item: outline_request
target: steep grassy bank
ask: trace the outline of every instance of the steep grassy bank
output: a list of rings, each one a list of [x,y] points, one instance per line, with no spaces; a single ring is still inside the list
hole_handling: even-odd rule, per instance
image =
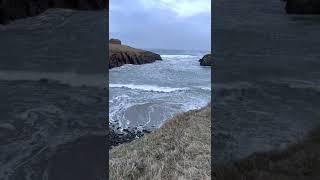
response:
[[[314,180],[320,178],[320,128],[316,128],[318,129],[313,130],[305,140],[290,146],[282,151],[273,151],[262,153],[256,153],[252,155],[245,159],[238,161],[222,165],[217,165],[217,167],[214,167],[213,171],[216,175],[213,179],[220,180],[270,180],[268,179],[277,180],[298,180],[302,179],[307,180]]]
[[[194,110],[184,113],[179,114],[169,120],[159,129],[147,135],[142,138],[127,144],[123,144],[114,148],[110,152],[109,168],[110,172],[110,178],[119,180],[124,179],[128,180],[132,179],[136,180],[151,179],[211,179],[211,169],[210,165],[211,161],[211,136],[210,132],[211,122],[211,110],[210,104],[199,110]]]

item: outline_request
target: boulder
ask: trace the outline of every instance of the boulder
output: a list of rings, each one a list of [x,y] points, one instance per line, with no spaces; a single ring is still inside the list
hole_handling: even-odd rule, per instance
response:
[[[15,19],[24,18],[34,16],[39,14],[50,8],[64,8],[82,10],[97,10],[106,8],[107,1],[103,0],[0,0],[0,24],[6,24]]]
[[[286,6],[285,8],[287,13],[290,14],[320,14],[320,1],[318,0],[283,0],[286,1]]]
[[[211,54],[209,54],[205,55],[202,59],[199,60],[201,66],[211,66],[213,61],[211,57]]]
[[[109,69],[121,66],[125,64],[143,64],[155,62],[157,60],[162,60],[160,55],[152,52],[134,48],[125,45],[115,44],[109,43]]]

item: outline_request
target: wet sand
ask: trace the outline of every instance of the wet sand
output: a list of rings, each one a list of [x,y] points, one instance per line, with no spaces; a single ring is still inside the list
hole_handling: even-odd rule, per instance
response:
[[[213,74],[213,87],[215,94],[213,106],[215,115],[213,123],[213,135],[214,159],[215,163],[244,158],[256,151],[267,151],[271,149],[281,149],[305,136],[309,130],[319,126],[320,84],[320,65],[319,56],[320,39],[318,32],[320,25],[320,17],[308,16],[286,15],[283,3],[279,0],[262,1],[254,0],[239,1],[233,0],[223,1],[217,0],[215,4],[215,14],[213,18],[213,43],[215,58]]]

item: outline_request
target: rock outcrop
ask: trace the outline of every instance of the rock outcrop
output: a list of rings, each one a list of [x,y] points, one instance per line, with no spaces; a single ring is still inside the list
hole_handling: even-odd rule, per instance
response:
[[[212,64],[211,54],[209,54],[205,55],[202,59],[199,60],[201,66],[211,66]]]
[[[111,44],[117,44],[121,45],[121,41],[118,39],[110,39],[109,42]]]
[[[287,13],[290,14],[320,14],[320,1],[318,0],[283,0],[286,1],[286,6],[285,8]]]
[[[21,18],[29,17],[37,15],[41,13],[50,8],[64,8],[82,10],[95,10],[102,9],[106,8],[107,1],[103,0],[0,0],[0,24],[6,24],[13,20]]]
[[[143,64],[155,62],[157,60],[162,60],[160,55],[152,52],[139,49],[136,49],[128,46],[116,44],[113,44],[109,43],[109,69],[121,66],[125,64]]]

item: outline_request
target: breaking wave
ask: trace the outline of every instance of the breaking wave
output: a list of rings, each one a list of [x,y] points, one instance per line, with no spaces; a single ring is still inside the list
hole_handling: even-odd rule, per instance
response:
[[[109,84],[109,87],[112,88],[127,88],[137,90],[149,91],[158,92],[162,92],[167,93],[177,91],[183,91],[191,89],[189,88],[178,88],[166,87],[162,87],[154,85],[144,85],[126,84]]]

